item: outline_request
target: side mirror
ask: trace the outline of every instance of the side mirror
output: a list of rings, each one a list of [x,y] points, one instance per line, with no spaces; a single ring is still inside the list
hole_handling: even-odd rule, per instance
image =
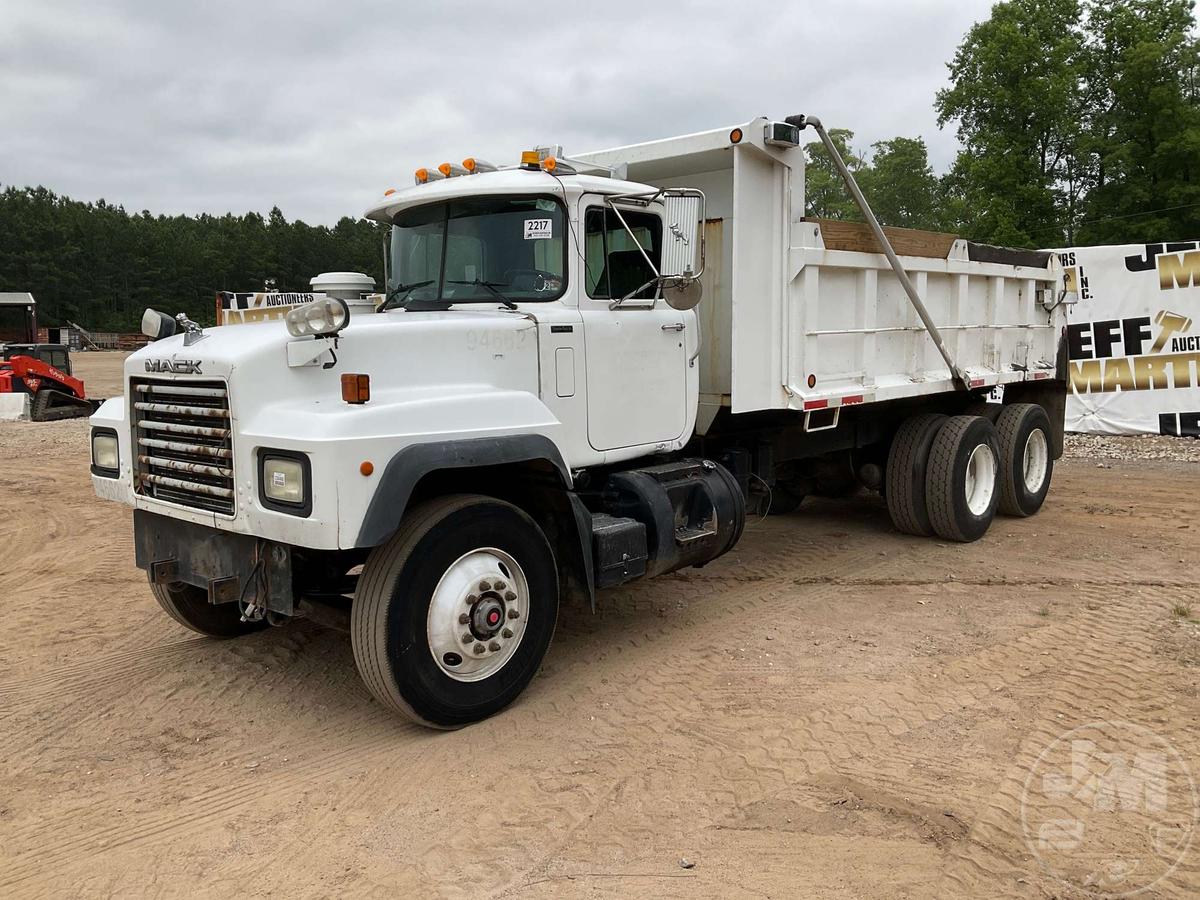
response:
[[[684,311],[692,309],[697,306],[702,298],[702,284],[697,278],[665,279],[661,289],[661,294],[667,305],[674,309]]]
[[[654,273],[654,277],[638,288],[610,303],[610,309],[620,309],[625,302],[645,288],[656,286],[656,294],[674,309],[689,310],[699,304],[702,294],[700,278],[704,270],[705,252],[705,194],[696,188],[666,188],[638,194],[613,195],[606,198],[606,202],[643,258],[648,269]],[[619,199],[646,206],[656,201],[663,203],[663,222],[662,247],[657,267],[615,204]]]
[[[153,341],[169,337],[175,334],[177,330],[177,324],[174,318],[147,307],[141,321],[141,332]]]
[[[664,205],[664,233],[662,237],[663,247],[661,258],[660,275],[668,284],[677,279],[691,280],[699,277],[704,268],[705,238],[704,231],[705,209],[705,196],[700,190],[686,188],[665,189],[661,194]]]

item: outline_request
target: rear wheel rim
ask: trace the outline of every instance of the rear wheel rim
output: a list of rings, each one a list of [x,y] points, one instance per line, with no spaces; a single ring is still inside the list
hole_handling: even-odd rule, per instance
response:
[[[427,615],[427,635],[429,650],[438,668],[451,679],[463,682],[477,682],[495,675],[512,659],[524,635],[529,614],[529,586],[521,566],[506,552],[490,547],[469,551],[449,566],[433,592]]]
[[[1048,444],[1045,434],[1041,429],[1034,429],[1027,438],[1023,452],[1022,471],[1025,487],[1028,493],[1036,494],[1040,491],[1045,479],[1049,461]]]
[[[964,495],[967,507],[971,514],[977,517],[983,516],[989,508],[995,489],[996,461],[992,449],[984,442],[974,448],[967,462],[964,483]]]

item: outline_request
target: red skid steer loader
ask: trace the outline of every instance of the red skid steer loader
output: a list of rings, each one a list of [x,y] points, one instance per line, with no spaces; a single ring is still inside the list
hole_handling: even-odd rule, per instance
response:
[[[36,422],[90,415],[99,404],[87,399],[84,383],[72,375],[70,357],[67,347],[59,344],[42,344],[32,343],[36,338],[36,306],[32,296],[27,294],[0,294],[0,393],[24,393],[30,396],[30,416]],[[21,343],[5,343],[14,339]]]
[[[45,421],[91,415],[99,404],[86,398],[84,383],[69,373],[69,358],[65,348],[49,345],[8,345],[0,362],[0,393],[23,392],[31,395],[30,416],[33,421]],[[66,364],[68,372],[50,364],[38,357],[59,353],[68,358]]]

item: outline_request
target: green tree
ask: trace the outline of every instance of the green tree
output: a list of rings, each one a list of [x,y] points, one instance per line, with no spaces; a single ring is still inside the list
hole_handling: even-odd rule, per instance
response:
[[[183,311],[199,322],[213,322],[216,290],[260,290],[265,278],[274,277],[282,290],[308,290],[308,278],[323,271],[363,271],[373,276],[382,287],[381,240],[387,228],[372,222],[344,217],[332,228],[288,221],[276,207],[265,220],[258,212],[244,215],[156,216],[146,211],[133,215],[103,200],[83,204],[42,188],[7,187],[0,191],[0,291],[31,291],[39,302],[39,322],[50,327],[72,320],[94,331],[135,331],[144,308],[152,305],[173,313]]]
[[[1021,245],[1055,243],[1069,235],[1072,210],[1088,183],[1074,168],[1082,135],[1084,46],[1081,6],[1077,0],[1011,0],[994,5],[990,18],[971,27],[949,65],[951,85],[937,94],[936,105],[940,126],[955,121],[962,147],[946,182],[949,196],[962,215],[961,230],[970,239]]]
[[[1093,36],[1089,49],[1088,79],[1092,109],[1086,146],[1087,162],[1094,173],[1092,186],[1084,202],[1080,240],[1087,243],[1116,243],[1195,239],[1200,233],[1200,72],[1191,0],[1095,0],[1087,8],[1089,30]]]
[[[807,163],[805,172],[806,208],[805,213],[807,217],[837,219],[861,219],[858,208],[847,191],[843,182],[823,144],[819,141],[805,145]],[[849,169],[857,178],[864,166],[864,161],[849,148],[854,133],[846,129],[832,128],[828,132],[832,141]]]
[[[937,230],[948,225],[941,201],[941,185],[929,162],[926,144],[922,138],[897,137],[875,143],[869,166],[856,176],[877,218],[883,225],[931,230]]]

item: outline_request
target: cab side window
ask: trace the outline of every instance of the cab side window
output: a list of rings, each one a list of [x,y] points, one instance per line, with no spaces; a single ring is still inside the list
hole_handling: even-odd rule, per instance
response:
[[[658,269],[661,264],[662,225],[659,216],[646,212],[622,210],[622,215],[629,227],[628,232],[612,209],[591,208],[585,215],[585,283],[588,296],[597,299],[617,299],[628,296],[641,299],[654,297],[654,285],[645,286],[656,276],[643,255],[642,249]]]

